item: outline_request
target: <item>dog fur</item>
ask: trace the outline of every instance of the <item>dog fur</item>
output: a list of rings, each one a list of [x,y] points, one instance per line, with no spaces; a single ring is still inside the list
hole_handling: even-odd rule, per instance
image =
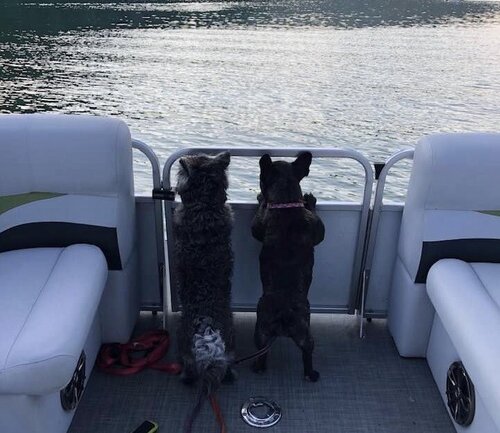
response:
[[[213,157],[202,155],[192,155],[181,158],[177,187],[182,202],[175,210],[173,221],[175,244],[175,258],[179,297],[182,305],[182,313],[177,335],[179,353],[184,366],[182,380],[187,384],[194,383],[200,376],[203,381],[202,385],[206,394],[212,394],[224,378],[231,379],[232,371],[229,367],[234,351],[234,333],[231,309],[231,282],[233,263],[233,255],[231,242],[232,216],[230,206],[226,204],[228,183],[226,171],[230,161],[230,154],[226,152]]]
[[[310,306],[308,300],[308,293],[311,282],[314,262],[314,247],[324,239],[324,225],[315,212],[316,200],[312,194],[302,195],[300,181],[309,174],[309,169],[312,159],[311,152],[302,152],[292,164],[281,160],[273,162],[267,153],[260,160],[260,179],[261,193],[258,197],[259,207],[252,223],[252,235],[263,244],[260,256],[260,271],[263,293],[258,303],[256,324],[254,338],[258,350],[264,347],[276,336],[290,336],[301,350],[302,354],[305,378],[314,382],[319,379],[319,373],[313,369],[312,355],[314,347],[314,341],[310,331]],[[269,209],[267,204],[278,203],[294,203],[304,201],[304,207],[280,209]],[[256,360],[253,366],[254,371],[263,372],[266,368],[266,354]]]

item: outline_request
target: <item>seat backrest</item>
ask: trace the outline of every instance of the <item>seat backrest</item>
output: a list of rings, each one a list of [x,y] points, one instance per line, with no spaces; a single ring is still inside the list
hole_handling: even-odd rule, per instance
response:
[[[424,283],[429,269],[440,258],[456,258],[471,262],[500,262],[500,134],[478,133],[467,134],[439,134],[426,137],[418,143],[415,150],[413,168],[408,189],[408,193],[402,220],[399,244],[399,255],[414,283]]]
[[[106,256],[110,269],[119,270],[128,259],[133,246],[134,220],[134,196],[131,137],[128,127],[121,120],[92,116],[37,114],[33,115],[0,115],[0,251],[46,246],[60,247],[75,243],[90,243],[101,247]]]

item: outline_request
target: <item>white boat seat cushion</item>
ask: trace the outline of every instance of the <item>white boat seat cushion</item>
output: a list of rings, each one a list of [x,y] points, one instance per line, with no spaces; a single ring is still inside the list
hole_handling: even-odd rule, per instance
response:
[[[427,281],[427,291],[433,305],[474,384],[491,416],[500,430],[500,377],[499,373],[500,363],[500,264],[488,263],[467,263],[463,261],[454,259],[439,260],[430,270]]]
[[[20,394],[39,395],[57,391],[65,387],[71,378],[97,311],[107,278],[107,265],[103,253],[95,246],[79,244],[63,248],[41,248],[11,251],[0,254],[0,305],[2,310],[0,316],[0,394]]]
[[[428,272],[433,263],[442,258],[455,258],[473,262],[500,262],[500,187],[500,134],[487,134],[439,134],[427,137],[421,140],[415,150],[414,163],[404,210],[399,241],[399,256],[414,283],[425,283]]]
[[[77,243],[97,244],[106,255],[111,270],[120,270],[126,266],[134,248],[135,216],[131,139],[128,127],[119,119],[92,116],[36,115],[1,115],[0,121],[0,252],[17,249],[40,247],[62,247]]]
[[[34,191],[58,193],[114,196],[119,195],[133,195],[132,158],[129,129],[123,121],[114,118],[80,115],[36,114],[23,115],[0,115],[0,147],[3,155],[0,161],[0,195],[11,195]]]
[[[12,196],[0,197],[0,253],[13,250],[43,247],[63,247],[78,243],[86,243],[98,246],[104,253],[108,263],[108,270],[122,270],[125,266],[133,246],[133,240],[131,226],[133,222],[133,213],[127,212],[124,208],[125,202],[115,197],[96,196],[69,194],[35,193],[29,193]]]
[[[430,267],[440,259],[452,258],[470,262],[483,262],[500,263],[500,164],[500,134],[484,133],[469,133],[465,134],[437,134],[426,137],[419,141],[415,149],[413,166],[401,222],[397,256],[395,264],[389,303],[388,322],[389,328],[401,356],[425,357],[434,315],[434,311],[427,295],[425,285]]]

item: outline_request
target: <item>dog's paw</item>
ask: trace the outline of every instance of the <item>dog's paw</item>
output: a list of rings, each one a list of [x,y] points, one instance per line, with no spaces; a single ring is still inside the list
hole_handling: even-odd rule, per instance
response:
[[[222,383],[227,384],[234,383],[232,382],[236,381],[238,376],[236,370],[235,370],[232,368],[228,368],[224,377],[222,381]]]
[[[320,375],[318,371],[313,370],[307,375],[305,375],[305,379],[308,381],[313,382],[317,382],[319,379]]]
[[[194,384],[196,382],[197,378],[195,375],[187,374],[184,372],[182,372],[181,377],[181,379],[182,383],[188,386],[190,386]]]
[[[316,199],[312,193],[306,193],[303,197],[305,204],[306,209],[311,210],[311,211],[315,210],[317,200]]]
[[[254,373],[261,374],[265,372],[266,370],[266,365],[261,362],[258,361],[260,360],[257,360],[253,362],[251,368]]]

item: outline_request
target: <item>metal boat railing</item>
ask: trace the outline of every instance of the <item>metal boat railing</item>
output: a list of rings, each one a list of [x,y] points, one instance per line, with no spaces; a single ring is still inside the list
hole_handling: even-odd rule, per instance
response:
[[[413,159],[413,150],[405,150],[398,152],[387,159],[380,172],[376,184],[376,189],[372,205],[372,194],[375,181],[374,169],[368,159],[358,151],[348,149],[326,148],[266,148],[218,147],[186,148],[176,151],[168,157],[161,172],[158,158],[152,149],[142,141],[133,139],[133,147],[144,154],[148,159],[151,165],[154,191],[152,197],[165,199],[163,209],[159,200],[154,200],[155,229],[159,279],[160,298],[166,313],[172,311],[170,284],[165,284],[166,272],[168,268],[168,263],[172,263],[172,221],[168,216],[172,213],[175,203],[171,192],[170,199],[166,199],[172,189],[171,180],[171,172],[174,165],[181,157],[198,153],[212,155],[225,151],[229,151],[233,157],[259,157],[267,153],[272,157],[295,157],[299,152],[306,151],[312,152],[313,158],[329,158],[354,160],[361,165],[364,171],[364,184],[360,218],[357,236],[357,246],[352,271],[351,286],[349,296],[349,307],[347,313],[351,314],[358,312],[361,318],[360,335],[363,336],[363,320],[366,316],[365,305],[369,286],[377,235],[383,204],[384,193],[388,174],[392,167],[402,159]],[[254,203],[246,202],[237,204],[241,206],[248,205]],[[165,252],[167,259],[165,263]]]

